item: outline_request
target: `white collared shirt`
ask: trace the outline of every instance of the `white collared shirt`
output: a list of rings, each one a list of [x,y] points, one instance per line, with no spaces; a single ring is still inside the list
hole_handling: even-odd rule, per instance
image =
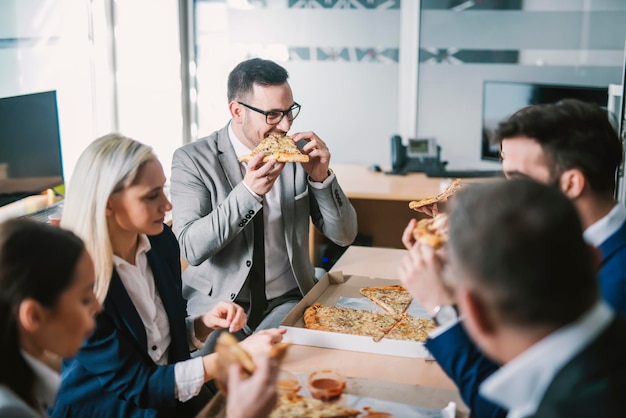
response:
[[[281,182],[277,180],[269,191],[263,198],[255,193],[244,183],[249,192],[263,203],[264,233],[265,259],[266,294],[268,300],[278,297],[297,287],[297,283],[289,260],[282,218],[281,200],[282,190]],[[247,155],[251,151],[238,139],[229,123],[229,136],[237,156]],[[245,174],[246,163],[241,163]]]
[[[44,416],[48,416],[46,410],[54,405],[61,381],[60,375],[40,361],[23,350],[20,351],[25,360],[33,371],[35,378],[33,391],[35,395],[35,399],[40,409],[39,412]]]
[[[608,214],[590,226],[584,231],[583,236],[586,242],[596,247],[598,247],[619,229],[620,229],[626,220],[626,207],[619,203],[618,202]]]
[[[140,233],[134,266],[120,257],[114,255],[114,266],[144,325],[147,339],[147,353],[157,365],[168,365],[168,353],[171,337],[169,319],[155,285],[154,276],[147,258],[147,253],[152,248],[146,235]],[[175,363],[175,387],[176,397],[182,402],[188,400],[199,393],[204,382],[204,369],[201,357]],[[186,321],[188,338],[193,338],[193,319],[189,318]]]
[[[608,326],[615,315],[604,301],[600,301],[577,321],[559,329],[541,340],[502,367],[482,383],[479,390],[484,397],[508,409],[508,418],[521,418],[535,413],[546,391],[556,375],[562,368],[601,334]]]

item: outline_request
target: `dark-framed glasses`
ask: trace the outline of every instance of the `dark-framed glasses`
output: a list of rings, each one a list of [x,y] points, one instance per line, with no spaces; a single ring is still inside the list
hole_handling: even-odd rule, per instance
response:
[[[276,125],[282,121],[283,117],[287,117],[288,121],[293,121],[298,115],[302,106],[295,102],[290,108],[286,110],[280,110],[264,111],[244,103],[238,101],[239,104],[249,109],[259,113],[265,115],[267,125]]]

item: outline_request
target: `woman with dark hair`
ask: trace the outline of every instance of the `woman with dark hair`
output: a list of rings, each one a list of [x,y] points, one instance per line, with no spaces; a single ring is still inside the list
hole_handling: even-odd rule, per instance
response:
[[[71,357],[78,351],[95,326],[94,315],[102,308],[93,291],[95,280],[93,263],[80,238],[71,232],[60,228],[29,220],[15,219],[0,224],[0,416],[16,418],[47,417],[46,409],[54,404],[60,376],[42,362],[46,351],[62,357]]]

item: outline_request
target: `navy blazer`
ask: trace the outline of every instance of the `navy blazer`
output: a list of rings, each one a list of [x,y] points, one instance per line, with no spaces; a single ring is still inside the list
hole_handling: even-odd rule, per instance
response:
[[[186,302],[182,296],[180,260],[178,242],[168,226],[164,226],[164,230],[161,234],[149,237],[152,249],[146,254],[154,276],[155,283],[169,320],[171,340],[167,365],[156,365],[148,354],[147,339],[144,325],[117,272],[113,272],[111,283],[94,331],[76,356],[63,362],[61,386],[56,404],[51,413],[51,418],[68,417],[117,417],[121,418],[176,417],[194,416],[211,397],[205,388],[198,397],[183,403],[176,401],[175,393],[174,363],[190,358],[185,322],[186,312]]]
[[[498,369],[499,365],[488,359],[475,345],[469,337],[461,323],[457,323],[450,329],[433,339],[427,340],[426,346],[444,370],[457,386],[464,401],[470,409],[474,417],[484,418],[505,417],[508,412],[482,397],[478,392],[480,384],[489,376]],[[601,262],[598,274],[600,290],[603,299],[622,317],[626,317],[626,221],[618,230],[600,245]]]
[[[559,371],[550,384],[533,418],[543,418],[620,418],[626,415],[626,397],[623,392],[626,387],[626,321],[622,318],[616,317],[607,328],[593,342],[570,361]]]
[[[616,312],[620,316],[626,318],[626,221],[619,229],[599,246],[601,257],[601,263],[598,275],[601,294],[603,298]]]

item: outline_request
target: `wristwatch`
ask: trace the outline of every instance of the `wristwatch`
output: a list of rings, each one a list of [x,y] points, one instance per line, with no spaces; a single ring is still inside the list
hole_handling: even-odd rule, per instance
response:
[[[442,326],[450,323],[457,320],[459,316],[457,306],[452,304],[446,305],[439,305],[434,308],[434,312],[433,319],[437,326]]]

